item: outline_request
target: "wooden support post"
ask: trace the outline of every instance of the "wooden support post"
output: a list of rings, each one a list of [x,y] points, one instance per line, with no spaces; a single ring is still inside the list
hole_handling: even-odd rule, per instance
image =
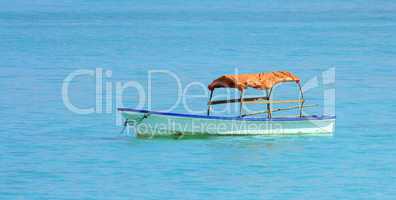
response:
[[[269,102],[267,105],[267,114],[269,115],[267,115],[269,119],[272,118],[271,104],[270,102],[271,96],[273,89],[274,88],[271,88],[268,94],[267,93],[267,97]]]
[[[240,110],[239,108],[240,113],[240,117],[242,117],[243,105],[243,95],[244,91],[242,91],[244,90],[240,91]]]
[[[302,100],[300,104],[300,109],[299,116],[301,117],[304,115],[302,114],[303,112],[304,98],[302,88],[300,84],[300,82],[297,82],[298,87],[300,92],[301,97],[299,98]]]
[[[214,90],[211,90],[210,95],[208,102],[207,116],[211,115],[210,114],[211,108],[211,102],[213,95]]]

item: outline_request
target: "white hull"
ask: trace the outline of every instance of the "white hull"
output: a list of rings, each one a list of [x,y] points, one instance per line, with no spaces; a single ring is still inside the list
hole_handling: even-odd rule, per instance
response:
[[[135,133],[139,136],[151,137],[152,136],[168,136],[175,135],[177,136],[192,135],[198,136],[203,135],[282,135],[307,134],[330,134],[334,131],[335,125],[335,117],[314,117],[292,118],[275,118],[271,119],[261,118],[218,117],[211,117],[199,115],[190,115],[171,113],[149,112],[150,111],[127,109],[118,109],[122,112],[122,116],[127,120],[127,124],[135,130]]]

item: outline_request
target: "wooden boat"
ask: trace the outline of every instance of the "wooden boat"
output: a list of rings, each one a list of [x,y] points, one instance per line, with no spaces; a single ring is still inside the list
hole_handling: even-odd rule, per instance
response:
[[[227,75],[220,77],[212,82],[208,87],[210,91],[210,95],[208,103],[207,115],[201,115],[161,112],[142,110],[127,108],[118,108],[125,120],[125,126],[132,126],[138,136],[200,136],[204,135],[206,136],[215,135],[219,136],[232,135],[282,135],[305,134],[330,134],[334,131],[335,125],[335,116],[303,116],[303,108],[311,106],[304,104],[305,102],[299,78],[290,72],[278,71],[278,72],[251,74]],[[299,88],[300,94],[300,99],[284,100],[274,100],[270,98],[275,85],[286,82],[295,82]],[[226,116],[211,116],[212,105],[225,104],[227,103],[240,103],[239,115],[234,117]],[[236,99],[220,100],[212,100],[214,90],[218,88],[234,88],[240,90],[240,98]],[[247,113],[243,113],[243,105],[253,103],[266,104],[266,110],[261,112]],[[266,96],[262,97],[255,97],[243,98],[244,90],[248,88],[253,88],[266,91]],[[273,117],[273,112],[276,112],[291,109],[299,109],[298,115],[293,117]],[[298,105],[284,108],[272,109],[271,104],[285,104],[288,103],[298,103]],[[254,117],[254,115],[266,114],[266,117]]]

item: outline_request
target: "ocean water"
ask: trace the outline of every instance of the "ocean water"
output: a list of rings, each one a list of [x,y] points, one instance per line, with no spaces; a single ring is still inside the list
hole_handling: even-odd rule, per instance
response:
[[[51,1],[47,0],[31,1],[16,0],[0,3],[0,199],[337,199],[395,199],[396,193],[396,111],[396,3],[389,1],[284,1],[280,2],[251,0],[247,1],[143,1]],[[62,82],[72,72],[79,69],[92,70],[99,68],[112,73],[102,81],[113,85],[113,90],[118,82],[135,81],[147,92],[148,73],[152,70],[166,70],[176,74],[184,87],[195,80],[206,84],[220,75],[232,73],[237,69],[242,73],[281,70],[292,70],[304,80],[310,80],[333,67],[336,73],[335,83],[310,90],[306,95],[308,101],[321,102],[322,92],[328,87],[335,88],[337,124],[334,135],[325,137],[304,136],[299,137],[221,137],[202,139],[140,139],[120,133],[121,127],[116,124],[116,93],[110,94],[111,104],[103,99],[102,112],[83,115],[72,112],[64,104],[62,98]],[[166,74],[158,75],[153,79],[152,108],[156,110],[170,108],[177,98],[176,81]],[[81,108],[95,107],[95,79],[86,75],[70,84],[70,100]],[[122,103],[129,108],[137,106],[136,90],[126,92]],[[192,108],[205,110],[206,98],[189,101]],[[186,108],[179,104],[173,111],[186,112]],[[194,88],[191,93],[202,93],[202,89]]]

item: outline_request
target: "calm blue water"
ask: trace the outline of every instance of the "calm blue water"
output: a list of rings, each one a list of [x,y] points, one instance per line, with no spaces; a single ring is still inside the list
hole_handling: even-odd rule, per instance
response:
[[[395,183],[396,177],[396,103],[396,3],[389,1],[334,1],[325,3],[310,1],[208,1],[185,2],[181,1],[149,1],[143,2],[101,0],[97,1],[31,1],[16,0],[0,3],[0,199],[247,199],[394,199],[396,195]],[[115,102],[112,112],[81,115],[69,111],[63,104],[61,93],[62,82],[68,74],[78,69],[94,69],[99,67],[112,72],[112,76],[104,81],[113,83],[131,80],[141,83],[147,90],[147,72],[153,69],[170,70],[182,78],[182,85],[198,80],[206,84],[219,75],[233,73],[236,67],[242,72],[289,70],[295,72],[304,80],[317,76],[330,67],[336,67],[336,103],[337,127],[333,137],[251,137],[178,140],[168,139],[143,140],[119,134],[121,128],[115,125]],[[168,76],[158,76],[153,82],[156,87],[152,98],[153,109],[164,109],[172,105],[176,97],[175,82]],[[95,87],[93,78],[85,76],[71,85],[71,100],[80,107],[90,107],[95,105]],[[136,106],[136,92],[130,90],[124,101],[125,106]],[[191,102],[193,108],[205,108],[205,98]],[[312,90],[306,97],[314,102],[321,91]],[[173,111],[185,111],[181,105]]]

